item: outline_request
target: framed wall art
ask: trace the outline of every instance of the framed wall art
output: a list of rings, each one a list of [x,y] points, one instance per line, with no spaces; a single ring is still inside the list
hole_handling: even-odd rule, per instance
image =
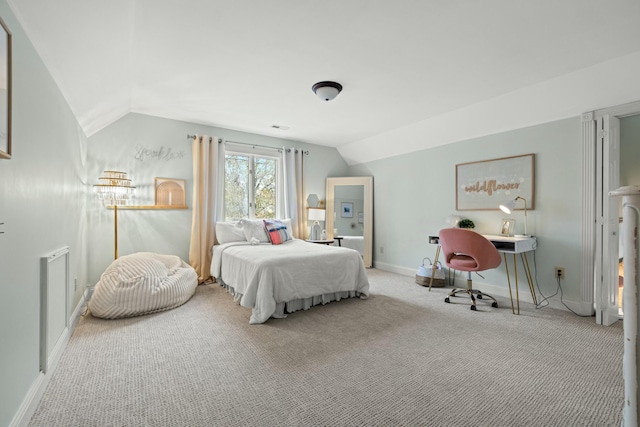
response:
[[[342,202],[341,205],[341,217],[344,218],[352,218],[353,216],[353,203],[349,202]]]
[[[11,72],[12,68],[11,61],[11,33],[5,23],[0,18],[0,112],[0,159],[11,159],[11,105],[12,83]]]
[[[520,156],[508,157],[460,164],[456,164],[456,210],[498,210],[501,203],[519,196],[527,200],[527,209],[534,210],[534,177],[535,157],[534,153]]]
[[[161,178],[155,178],[155,205],[164,206],[186,206],[185,191],[185,179]]]

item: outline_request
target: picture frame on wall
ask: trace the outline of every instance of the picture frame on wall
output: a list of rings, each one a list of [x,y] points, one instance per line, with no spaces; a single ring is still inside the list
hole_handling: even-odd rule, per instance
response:
[[[527,209],[534,210],[535,154],[530,154],[522,155],[458,164],[456,166],[456,210],[498,210],[501,203],[519,196],[527,200],[528,204]]]
[[[11,33],[2,19],[0,17],[0,114],[0,159],[10,159],[12,154],[11,121],[12,76],[12,66]]]
[[[349,202],[342,202],[341,205],[341,217],[344,218],[352,218],[353,216],[353,203]]]
[[[182,207],[186,206],[185,191],[185,187],[186,183],[184,179],[162,178],[158,177],[154,179],[155,189],[155,206],[167,206]]]
[[[509,218],[505,218],[503,219],[502,219],[500,228],[499,233],[502,236],[512,236],[515,224],[515,219]]]

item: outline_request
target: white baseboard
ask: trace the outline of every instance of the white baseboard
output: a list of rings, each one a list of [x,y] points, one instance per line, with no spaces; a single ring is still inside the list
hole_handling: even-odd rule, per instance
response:
[[[417,267],[414,269],[409,268],[381,262],[376,261],[374,264],[374,268],[399,274],[411,277],[415,277],[417,271]]]
[[[592,316],[594,313],[592,304],[583,302],[566,300],[560,301],[560,297],[556,296],[547,300],[548,307],[566,311],[570,311],[563,303],[563,302],[577,314],[583,316]],[[497,296],[509,298],[509,288],[480,282],[475,278],[473,282],[473,287],[493,296]],[[374,268],[399,274],[411,277],[415,277],[417,269],[413,269],[382,262],[374,262]],[[525,287],[519,286],[519,296],[520,304],[533,304],[531,294],[525,282]],[[464,278],[457,278],[456,283],[458,287],[466,288],[466,282]],[[514,307],[517,306],[515,288],[512,288],[514,303]],[[537,295],[538,302],[542,302],[542,296]]]
[[[13,419],[8,427],[26,427],[37,408],[49,382],[76,326],[80,317],[82,308],[89,297],[91,293],[91,289],[86,289],[71,316],[69,323],[69,327],[65,329],[53,350],[49,358],[49,366],[46,374],[40,371],[28,391]]]

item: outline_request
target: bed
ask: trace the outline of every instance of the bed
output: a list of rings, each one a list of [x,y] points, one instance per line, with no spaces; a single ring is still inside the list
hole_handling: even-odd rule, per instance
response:
[[[224,239],[213,247],[211,273],[215,280],[228,291],[241,306],[252,309],[249,324],[263,323],[270,318],[284,318],[289,313],[346,298],[367,298],[369,294],[369,283],[363,261],[359,253],[353,249],[316,244],[289,238],[277,244],[267,243],[259,232],[259,227],[253,222],[253,233],[246,233],[244,241],[237,237],[231,241]]]

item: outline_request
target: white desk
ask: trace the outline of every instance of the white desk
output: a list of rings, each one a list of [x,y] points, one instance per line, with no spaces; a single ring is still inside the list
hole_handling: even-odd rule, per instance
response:
[[[517,262],[516,254],[520,254],[524,270],[532,297],[533,303],[537,305],[537,299],[527,256],[527,252],[533,251],[537,249],[537,239],[534,237],[511,237],[495,235],[482,235],[493,243],[497,250],[503,254],[508,282],[512,308],[512,311],[515,315],[511,286],[511,282],[507,254],[513,254],[513,267],[515,279],[517,310],[517,314],[520,314],[518,285]]]
[[[496,235],[482,235],[486,238],[491,241],[499,252],[503,254],[507,276],[511,302],[512,308],[512,313],[516,314],[514,307],[508,260],[507,255],[513,253],[513,267],[515,278],[517,314],[520,314],[517,267],[517,260],[516,255],[520,254],[524,270],[532,297],[533,303],[537,305],[537,298],[529,265],[527,256],[527,252],[533,251],[537,249],[537,239],[534,237],[511,237]],[[438,260],[440,249],[439,240],[438,236],[429,236],[429,243],[438,245],[434,262],[434,267]]]

